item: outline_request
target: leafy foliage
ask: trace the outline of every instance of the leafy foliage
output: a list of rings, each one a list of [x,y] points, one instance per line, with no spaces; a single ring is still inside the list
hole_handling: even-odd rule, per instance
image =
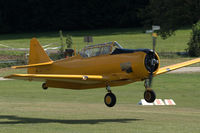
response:
[[[197,22],[197,23],[193,25],[192,30],[192,35],[191,33],[190,41],[188,43],[188,49],[187,49],[190,56],[200,56],[200,21]]]
[[[71,36],[67,34],[66,37],[66,42],[67,48],[72,48],[72,44],[73,44]]]
[[[149,0],[124,0],[122,1],[108,0],[63,0],[28,0],[12,1],[10,0],[0,0],[0,33],[6,32],[10,32],[29,31],[27,32],[34,31],[50,31],[54,30],[55,31],[59,29],[67,30],[94,29],[100,28],[132,27],[136,27],[141,25],[140,22],[139,17],[137,16],[139,9],[144,8],[147,4]]]
[[[64,53],[65,45],[64,41],[63,40],[63,35],[62,30],[59,31],[60,39],[60,50],[59,48],[60,53]]]
[[[197,22],[200,18],[199,14],[200,10],[200,0],[154,0],[150,0],[150,4],[144,9],[146,10],[142,10],[140,16],[143,20],[143,25],[144,23],[145,27],[148,27],[152,25],[160,25],[161,27],[160,33],[162,37],[164,39],[174,34],[174,30],[175,31],[181,27],[188,25],[191,25]]]
[[[58,55],[54,56],[53,57],[53,58],[58,59],[65,58],[66,55],[65,54],[66,51],[64,50],[69,49],[71,48],[73,43],[72,40],[71,36],[67,34],[66,36],[66,40],[64,43],[64,39],[63,35],[62,30],[59,31],[60,37],[60,46]]]

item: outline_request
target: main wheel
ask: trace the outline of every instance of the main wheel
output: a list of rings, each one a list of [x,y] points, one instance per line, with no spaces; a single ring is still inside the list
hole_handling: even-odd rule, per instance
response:
[[[144,93],[144,99],[149,103],[153,103],[156,98],[156,95],[154,91],[152,90],[146,90]]]
[[[107,93],[104,98],[104,100],[105,104],[109,107],[113,107],[116,103],[116,96],[112,93]]]
[[[49,88],[47,86],[46,83],[43,83],[42,86],[43,89],[46,90]]]

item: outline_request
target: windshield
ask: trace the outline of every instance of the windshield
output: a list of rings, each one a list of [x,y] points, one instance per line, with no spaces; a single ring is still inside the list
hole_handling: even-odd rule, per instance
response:
[[[81,56],[84,57],[84,58],[97,56],[109,54],[117,48],[121,48],[119,49],[123,48],[116,42],[110,42],[103,44],[89,45],[84,48],[83,49],[80,53]]]
[[[116,48],[122,49],[123,48],[118,42],[114,41],[113,46]]]

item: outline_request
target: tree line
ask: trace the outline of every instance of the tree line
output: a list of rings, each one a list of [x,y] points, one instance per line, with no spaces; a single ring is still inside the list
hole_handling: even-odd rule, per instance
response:
[[[143,8],[148,4],[148,0],[142,0],[144,1],[136,0],[76,0],[22,0],[18,1],[4,0],[0,0],[0,32],[2,33],[6,32],[35,31],[47,31],[63,29],[64,30],[69,30],[92,29],[105,28],[136,27],[141,26],[141,22],[138,16],[138,11]]]
[[[22,0],[18,1],[8,0],[0,0],[0,33],[19,32],[39,31],[66,30],[96,29],[103,28],[113,28],[136,27],[149,27],[152,25],[161,25],[161,33],[163,37],[167,37],[174,33],[175,30],[183,26],[191,25],[197,22],[200,18],[200,0]]]

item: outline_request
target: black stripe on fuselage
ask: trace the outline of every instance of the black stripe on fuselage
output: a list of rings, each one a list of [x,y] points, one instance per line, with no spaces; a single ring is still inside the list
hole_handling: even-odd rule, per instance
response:
[[[149,49],[121,49],[117,48],[110,54],[113,55],[119,54],[132,53],[139,52],[143,52],[147,53],[147,54],[151,52],[152,54],[153,50]]]

